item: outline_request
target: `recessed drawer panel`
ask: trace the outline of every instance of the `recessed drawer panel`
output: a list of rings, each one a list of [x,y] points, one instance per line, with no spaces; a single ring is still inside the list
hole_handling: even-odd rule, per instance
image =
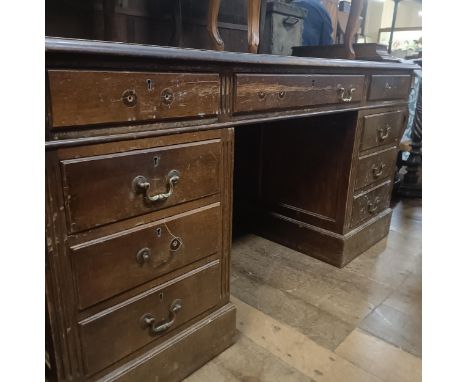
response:
[[[407,99],[409,94],[409,90],[411,85],[411,75],[371,75],[371,81],[368,99],[371,101],[376,100]]]
[[[79,308],[83,309],[157,277],[218,252],[220,248],[221,228],[221,212],[218,204],[174,216],[116,234],[76,246],[71,248],[73,267],[78,294]],[[203,227],[203,235],[199,232]]]
[[[219,179],[221,148],[220,140],[213,140],[113,154],[62,161],[62,167],[65,201],[70,232],[77,232],[193,200],[219,193]]]
[[[397,148],[392,149],[366,156],[358,159],[357,172],[355,183],[355,189],[359,189],[392,175],[395,171],[394,165],[397,154]]]
[[[392,181],[388,181],[374,189],[362,194],[356,195],[353,201],[351,221],[351,227],[355,227],[360,224],[379,213],[388,207],[390,202],[390,196],[392,188]]]
[[[272,75],[238,74],[236,78],[236,84],[234,112],[239,113],[269,110],[295,108],[304,108],[317,105],[332,104],[344,104],[352,102],[360,102],[363,96],[364,82],[364,76],[354,75]]]
[[[87,374],[93,373],[117,361],[158,338],[169,333],[181,325],[201,314],[219,303],[221,294],[220,287],[221,278],[219,260],[183,275],[133,298],[79,322],[82,344],[84,361]]]
[[[159,120],[170,118],[202,117],[216,115],[219,107],[220,93],[220,82],[218,74],[145,73],[125,72],[52,70],[48,71],[52,114],[52,127],[59,127],[106,123]]]
[[[392,143],[396,144],[400,136],[404,117],[403,111],[399,110],[399,111],[377,114],[363,116],[363,122],[364,124],[360,149],[363,151],[374,147],[387,145]]]

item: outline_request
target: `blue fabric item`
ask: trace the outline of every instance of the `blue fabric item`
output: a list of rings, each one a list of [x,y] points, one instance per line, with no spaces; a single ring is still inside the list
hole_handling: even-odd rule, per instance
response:
[[[307,10],[307,15],[304,21],[304,29],[302,37],[302,45],[308,46],[311,45],[329,45],[333,44],[332,34],[333,32],[333,28],[330,16],[325,8],[319,0],[299,0],[294,2],[294,4]]]
[[[416,106],[419,93],[419,87],[422,81],[422,70],[415,70],[414,72],[415,76],[415,80],[413,89],[410,93],[408,103],[408,112],[409,112],[407,125],[404,132],[402,136],[401,142],[407,141],[411,141],[412,127],[415,115],[416,110]],[[409,156],[409,152],[403,152],[402,159],[407,160]]]

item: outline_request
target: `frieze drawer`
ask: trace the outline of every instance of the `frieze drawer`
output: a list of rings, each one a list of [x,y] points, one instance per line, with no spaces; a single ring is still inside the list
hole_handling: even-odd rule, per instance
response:
[[[218,203],[173,216],[92,241],[75,246],[71,248],[72,262],[77,287],[78,303],[79,308],[83,309],[134,287],[220,251],[221,229],[221,209]],[[203,235],[199,232],[203,227]]]
[[[411,75],[372,75],[371,80],[369,94],[368,99],[371,101],[381,100],[404,99],[406,100],[408,97],[411,84]]]
[[[220,264],[217,260],[147,291],[131,299],[96,314],[79,322],[85,368],[88,375],[98,371],[130,354],[153,341],[169,333],[183,324],[212,308],[220,302],[221,290]]]
[[[364,151],[375,147],[387,145],[392,143],[396,144],[401,134],[405,113],[401,110],[388,112],[383,113],[367,115],[363,117],[363,130],[360,149]]]
[[[234,113],[245,113],[257,111],[305,108],[318,105],[335,104],[344,104],[361,101],[364,93],[364,76],[360,75],[275,75],[237,74],[236,79]]]
[[[220,189],[219,179],[220,171],[221,144],[219,139],[111,154],[61,161],[66,210],[70,233],[78,232],[128,218],[219,193]]]
[[[220,80],[218,74],[162,73],[141,73],[137,72],[48,70],[52,117],[51,122],[52,127],[76,126],[109,123],[162,120],[172,118],[199,118],[217,115],[220,102]]]
[[[357,173],[355,181],[355,189],[359,189],[372,184],[388,177],[395,172],[394,166],[397,154],[397,148],[390,149],[380,152],[359,158],[357,164]]]

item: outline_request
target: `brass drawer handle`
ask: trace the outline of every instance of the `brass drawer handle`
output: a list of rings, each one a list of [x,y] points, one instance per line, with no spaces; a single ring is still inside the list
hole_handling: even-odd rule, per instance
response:
[[[385,85],[385,90],[388,91],[386,90],[391,90],[393,88],[392,85],[387,82]]]
[[[389,134],[391,130],[391,126],[388,124],[386,124],[385,127],[380,127],[378,130],[378,137],[379,141],[382,141],[388,138]]]
[[[137,252],[136,259],[139,264],[142,265],[149,262],[151,258],[151,250],[148,248],[142,248]]]
[[[280,91],[278,94],[279,98],[284,98],[285,94],[285,91]]]
[[[377,178],[383,174],[383,170],[385,166],[384,162],[383,164],[382,162],[379,166],[375,165],[372,166],[372,170],[374,178]]]
[[[169,318],[164,322],[158,325],[155,318],[152,314],[148,313],[142,316],[140,320],[143,327],[145,328],[149,328],[151,334],[157,334],[165,331],[169,329],[175,322],[177,313],[181,310],[182,306],[182,299],[177,299],[172,302],[169,312]]]
[[[169,105],[173,102],[174,98],[174,94],[172,90],[173,89],[167,88],[165,89],[163,89],[161,93],[161,100],[164,104]]]
[[[136,105],[137,101],[137,96],[135,91],[133,90],[126,90],[122,95],[122,100],[124,104],[128,107],[132,107]]]
[[[264,98],[265,100],[266,94],[264,91],[260,91],[259,93],[258,91],[258,95],[259,99],[263,100]]]
[[[138,176],[134,178],[133,183],[135,192],[139,193],[143,193],[145,200],[150,202],[154,202],[168,199],[173,193],[175,184],[180,180],[180,173],[176,170],[171,170],[168,175],[168,191],[164,193],[157,194],[152,196],[148,195],[149,187],[150,189],[150,184],[147,179],[143,176]]]
[[[380,200],[380,198],[378,197],[376,197],[373,203],[369,201],[367,205],[367,209],[370,214],[372,214],[376,212],[379,206]]]
[[[151,249],[146,247],[139,250],[136,255],[136,260],[139,265],[143,265],[151,262]],[[182,240],[178,237],[174,237],[169,244],[169,252],[173,253],[179,250],[182,245]],[[168,262],[170,259],[169,257],[161,260],[159,263],[153,263],[154,268],[162,266]]]
[[[353,93],[357,90],[355,87],[351,87],[347,92],[346,89],[342,87],[339,87],[338,90],[341,101],[346,102],[351,102],[353,97]]]

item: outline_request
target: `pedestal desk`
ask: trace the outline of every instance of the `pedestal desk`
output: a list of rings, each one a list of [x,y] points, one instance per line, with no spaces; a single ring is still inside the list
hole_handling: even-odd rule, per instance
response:
[[[387,235],[391,214],[389,203],[398,143],[407,117],[406,101],[412,84],[412,65],[272,56],[159,47],[68,39],[46,38],[46,326],[47,360],[52,381],[179,381],[233,343],[235,332],[235,307],[229,302],[229,273],[234,191],[234,215],[258,234],[340,267]]]

